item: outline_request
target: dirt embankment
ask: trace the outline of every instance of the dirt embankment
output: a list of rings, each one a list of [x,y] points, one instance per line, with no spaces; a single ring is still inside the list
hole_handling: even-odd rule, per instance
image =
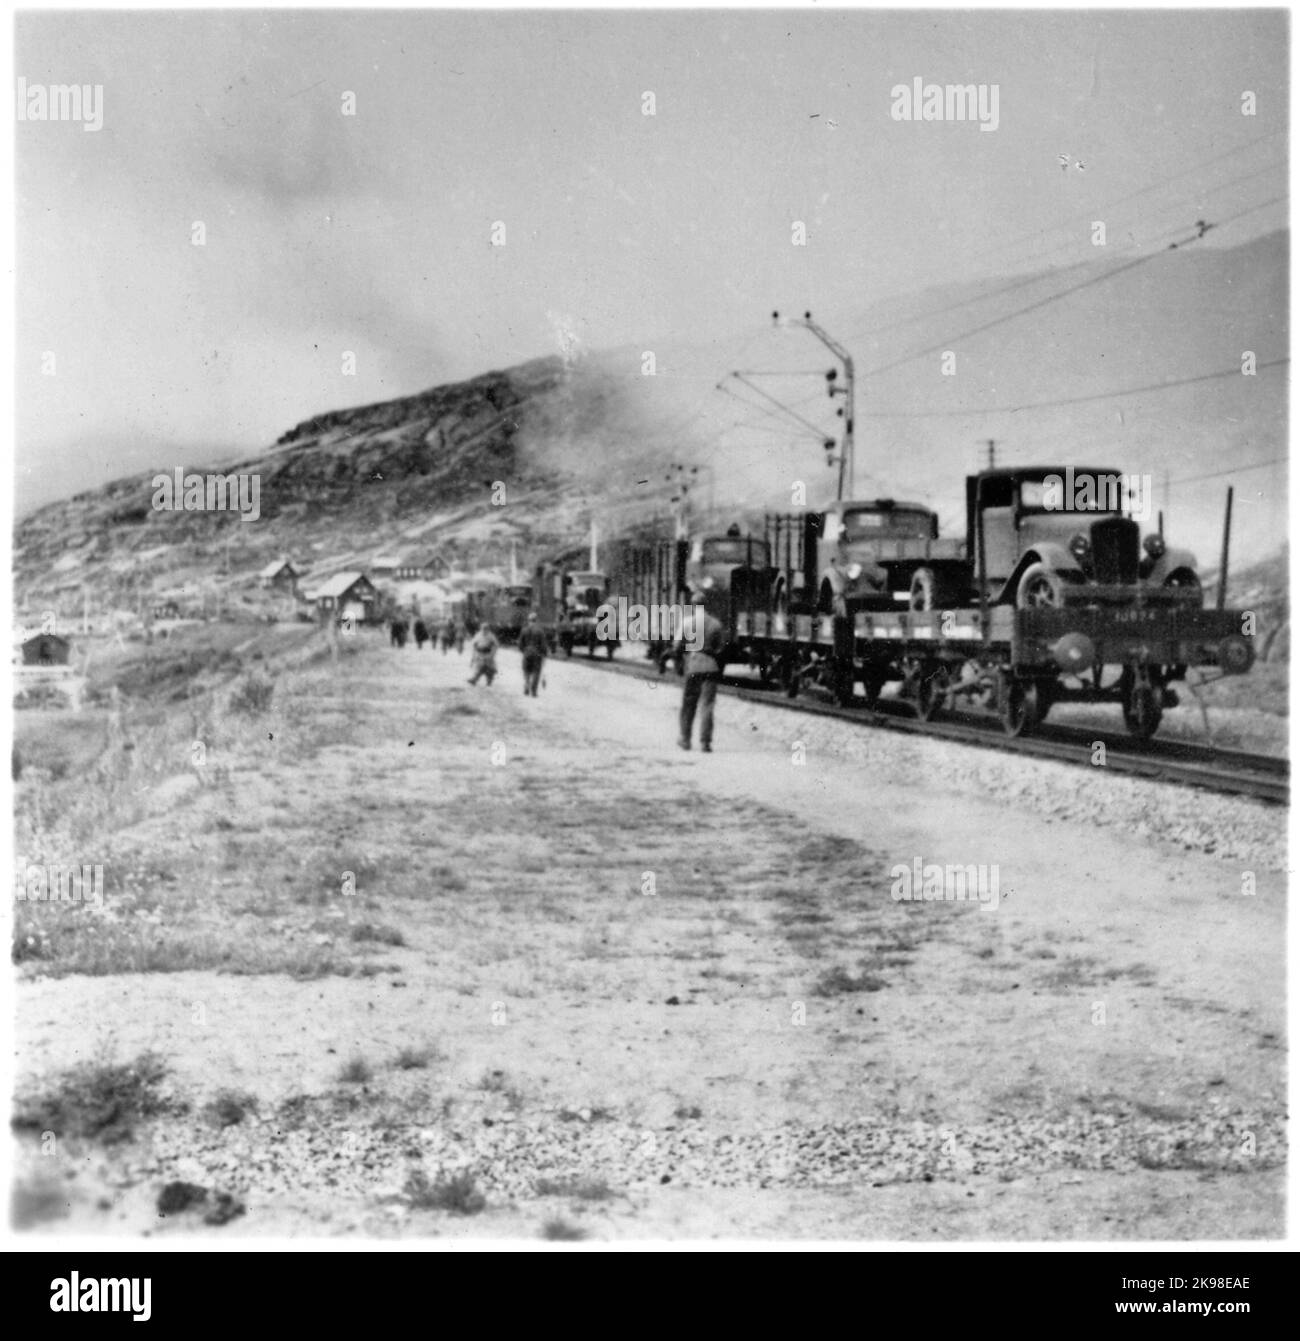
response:
[[[20,839],[106,865],[103,906],[47,907],[19,985],[20,1207],[25,1223],[57,1232],[783,1238],[1201,1238],[1281,1234],[1284,1096],[1281,822],[1260,807],[1250,858],[1256,893],[1243,895],[1244,857],[1181,846],[1162,814],[1185,796],[1153,785],[1091,780],[1106,823],[1078,815],[1079,776],[1053,764],[1012,771],[942,745],[807,725],[775,710],[724,702],[713,756],[674,749],[675,682],[635,683],[552,662],[542,698],[527,700],[513,656],[492,689],[467,687],[464,662],[372,640],[326,663],[279,675],[271,701],[214,712],[205,763],[192,764],[189,720],[154,722],[107,760],[94,787],[68,778],[19,784]],[[898,871],[916,862],[997,868],[998,907],[892,898]],[[152,1051],[165,1069],[135,1077],[115,1127],[86,1120],[127,1084],[110,1066]],[[158,1195],[177,1182],[208,1192],[189,1208],[159,1214]],[[56,1159],[39,1155],[41,1122],[55,1123]],[[222,1194],[243,1213],[205,1224]],[[1146,833],[1126,818],[1140,802]]]

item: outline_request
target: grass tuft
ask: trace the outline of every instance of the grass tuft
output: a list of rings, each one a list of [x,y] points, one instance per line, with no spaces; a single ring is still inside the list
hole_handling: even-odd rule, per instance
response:
[[[361,1084],[370,1081],[373,1077],[373,1067],[362,1057],[358,1055],[348,1060],[341,1068],[338,1077],[341,1082],[351,1084]]]

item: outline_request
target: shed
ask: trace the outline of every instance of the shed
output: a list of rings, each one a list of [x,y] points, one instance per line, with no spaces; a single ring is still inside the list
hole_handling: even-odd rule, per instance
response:
[[[68,665],[71,647],[70,641],[56,634],[42,633],[29,638],[22,643],[22,663],[27,666],[47,666]]]

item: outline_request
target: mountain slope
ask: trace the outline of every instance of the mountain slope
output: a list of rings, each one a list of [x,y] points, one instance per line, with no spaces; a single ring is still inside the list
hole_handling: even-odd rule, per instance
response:
[[[659,341],[654,376],[646,375],[645,349],[627,348],[575,359],[547,358],[382,403],[322,413],[289,429],[271,449],[230,467],[259,477],[261,519],[244,523],[225,514],[152,510],[152,471],[43,508],[17,525],[15,561],[19,607],[79,616],[83,608],[140,607],[153,592],[247,588],[250,574],[282,553],[310,563],[317,574],[366,563],[378,552],[440,549],[460,565],[501,567],[513,538],[521,563],[581,540],[594,516],[608,532],[650,512],[669,513],[679,481],[694,467],[693,512],[713,501],[715,522],[790,504],[792,484],[805,483],[811,504],[830,497],[834,482],[817,439],[840,431],[819,370],[833,361],[808,332],[763,330],[719,346]],[[1088,460],[1152,476],[1157,506],[1170,499],[1167,533],[1198,548],[1205,568],[1215,564],[1224,486],[1235,483],[1234,570],[1275,551],[1286,530],[1284,467],[1244,468],[1285,456],[1286,369],[1272,369],[1118,397],[1105,393],[1239,368],[1243,349],[1264,363],[1287,355],[1289,236],[1279,232],[1237,248],[1176,250],[1108,279],[1119,258],[1010,281],[948,286],[855,310],[844,300],[821,320],[848,342],[857,362],[858,493],[918,496],[938,508],[950,532],[960,514],[961,477],[981,461],[980,438],[994,437],[1000,460]],[[714,392],[714,383],[737,367],[802,368],[805,375],[757,383],[817,425],[802,431],[746,390],[747,407]],[[944,376],[938,354],[924,353],[937,344],[956,352],[956,374]],[[1059,302],[1042,300],[1084,284]]]

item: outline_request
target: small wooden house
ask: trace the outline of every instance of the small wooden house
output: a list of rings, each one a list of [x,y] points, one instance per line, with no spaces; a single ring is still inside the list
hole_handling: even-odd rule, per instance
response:
[[[437,555],[416,555],[404,557],[395,572],[397,579],[432,581],[448,576],[449,567],[446,561]]]
[[[280,558],[269,563],[258,572],[259,586],[266,589],[275,589],[296,592],[297,584],[302,571],[288,559]]]
[[[318,618],[324,623],[332,619],[350,618],[360,623],[374,622],[378,606],[378,592],[366,575],[355,571],[345,571],[333,575],[309,593],[308,598],[315,606]]]

